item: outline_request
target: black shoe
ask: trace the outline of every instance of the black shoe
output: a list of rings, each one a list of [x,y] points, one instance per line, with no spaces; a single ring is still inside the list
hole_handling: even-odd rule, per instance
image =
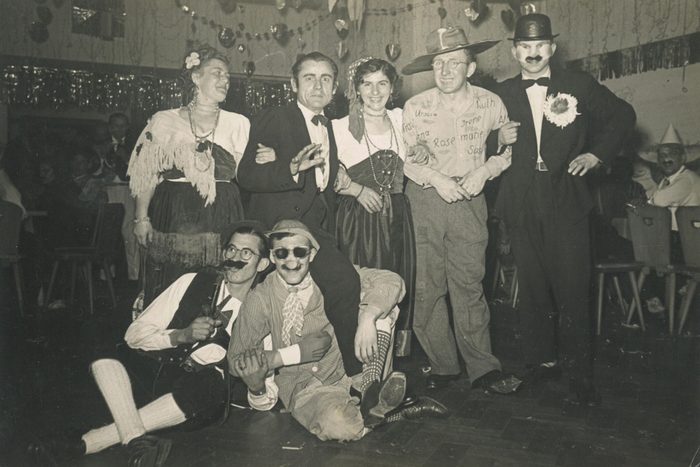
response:
[[[167,439],[145,434],[130,441],[127,445],[127,449],[129,453],[128,467],[161,467],[165,462],[171,449],[172,441]]]
[[[392,422],[407,419],[415,419],[425,417],[445,418],[450,415],[446,406],[432,398],[425,396],[407,401],[406,405],[402,405],[386,414],[386,422]]]
[[[383,420],[387,412],[391,411],[400,405],[404,399],[406,388],[406,377],[404,373],[393,371],[383,382],[374,382],[364,393],[360,406],[361,413],[366,426],[369,427],[375,426]]]
[[[426,380],[426,389],[430,390],[434,390],[441,389],[446,387],[450,381],[454,381],[458,380],[460,376],[459,374],[453,375],[448,375],[430,374]]]
[[[572,393],[568,397],[564,399],[565,403],[578,406],[591,407],[599,407],[602,402],[602,398],[600,394],[596,389],[592,382],[589,378],[581,378],[583,379],[572,380],[570,383],[570,389]]]
[[[537,365],[531,367],[522,379],[525,383],[532,384],[540,382],[558,380],[562,377],[562,370],[560,366],[556,365],[552,366]]]
[[[86,446],[81,437],[62,437],[33,442],[27,445],[26,452],[29,457],[38,465],[53,465],[62,462],[79,458],[86,454]]]
[[[514,393],[519,388],[523,381],[513,375],[503,373],[499,370],[493,370],[477,378],[472,384],[472,389],[480,388],[487,392],[504,395]]]

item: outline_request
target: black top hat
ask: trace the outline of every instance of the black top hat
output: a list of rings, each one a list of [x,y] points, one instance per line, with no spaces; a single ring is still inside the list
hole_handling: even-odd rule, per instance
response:
[[[516,41],[539,40],[550,40],[559,35],[552,35],[551,22],[548,16],[538,13],[533,13],[519,17],[515,26],[514,37],[509,39]]]

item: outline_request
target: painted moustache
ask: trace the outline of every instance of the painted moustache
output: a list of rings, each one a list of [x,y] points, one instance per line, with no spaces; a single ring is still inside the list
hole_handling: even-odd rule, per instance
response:
[[[531,57],[527,57],[526,60],[528,63],[537,62],[541,61],[543,58],[544,57],[537,55],[539,56]]]
[[[231,260],[226,260],[220,265],[224,268],[239,269],[241,269],[247,265],[248,263],[243,261]]]

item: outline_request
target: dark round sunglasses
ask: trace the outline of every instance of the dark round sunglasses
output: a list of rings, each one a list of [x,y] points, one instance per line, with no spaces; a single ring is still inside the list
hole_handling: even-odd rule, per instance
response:
[[[291,252],[296,258],[301,259],[305,258],[311,253],[311,248],[307,247],[295,247],[291,249],[283,248],[277,248],[272,251],[274,255],[277,259],[282,260],[286,259]]]

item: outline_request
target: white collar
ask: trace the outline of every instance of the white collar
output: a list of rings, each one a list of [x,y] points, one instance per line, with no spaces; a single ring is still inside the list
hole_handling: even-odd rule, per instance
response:
[[[304,117],[306,121],[311,122],[312,118],[316,115],[324,115],[324,112],[317,114],[310,109],[309,109],[297,100],[296,102]]]

